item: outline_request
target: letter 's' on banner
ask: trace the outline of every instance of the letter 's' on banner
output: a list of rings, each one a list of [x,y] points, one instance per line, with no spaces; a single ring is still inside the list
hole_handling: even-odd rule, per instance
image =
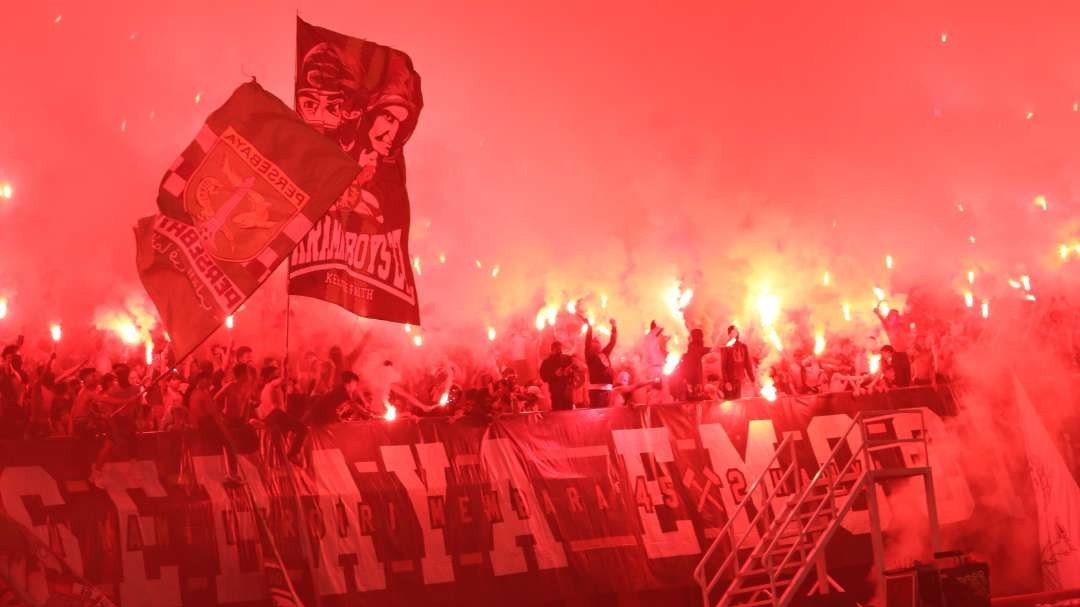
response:
[[[408,247],[410,214],[403,147],[414,130],[423,104],[419,77],[409,57],[401,51],[297,21],[296,111],[302,119],[339,147],[359,165],[359,174],[325,216],[318,222],[290,258],[289,293],[331,302],[361,316],[403,323],[419,324],[418,300]]]
[[[169,334],[178,360],[192,351],[230,316],[290,253],[355,178],[360,168],[337,147],[309,127],[284,104],[253,81],[237,88],[227,102],[210,115],[197,136],[165,173],[158,193],[159,214],[141,219],[136,227],[136,261],[139,275]]]

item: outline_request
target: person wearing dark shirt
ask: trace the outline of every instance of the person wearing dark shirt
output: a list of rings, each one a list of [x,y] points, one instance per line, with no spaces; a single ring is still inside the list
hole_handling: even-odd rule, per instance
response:
[[[728,400],[741,398],[741,388],[744,381],[751,384],[755,383],[755,370],[746,345],[740,341],[740,335],[737,326],[731,325],[727,330],[729,339],[722,351],[722,369],[724,398]]]
[[[609,407],[615,376],[610,360],[610,356],[615,346],[617,338],[617,330],[616,323],[613,318],[610,322],[611,328],[611,335],[607,346],[601,347],[600,340],[594,337],[592,325],[588,324],[586,339],[586,360],[589,377],[589,399],[591,408]]]
[[[339,420],[339,409],[346,408],[351,409],[361,402],[358,376],[350,371],[342,373],[342,384],[315,400],[307,412],[304,421],[313,426],[321,426],[330,424]]]
[[[552,410],[573,410],[573,373],[574,362],[571,357],[563,353],[561,343],[556,341],[551,344],[550,354],[542,363],[540,367],[540,375],[542,380],[548,384],[552,403]]]
[[[891,388],[906,387],[910,386],[912,382],[911,364],[908,355],[904,352],[898,352],[892,345],[885,345],[880,349],[882,369],[887,385]]]
[[[704,332],[700,329],[693,329],[690,334],[690,339],[687,350],[681,359],[679,365],[679,371],[689,393],[689,397],[694,401],[703,397],[703,370],[702,359],[712,350],[704,344]]]

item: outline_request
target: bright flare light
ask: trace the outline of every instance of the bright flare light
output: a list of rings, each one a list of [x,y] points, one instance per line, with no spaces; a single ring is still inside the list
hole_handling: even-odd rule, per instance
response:
[[[1034,202],[1035,206],[1040,208],[1043,211],[1047,211],[1048,207],[1048,204],[1045,196],[1040,195],[1035,197]]]
[[[850,322],[852,319],[850,305],[845,301],[842,305],[842,310],[845,321]]]
[[[500,270],[500,266],[499,265],[495,265],[492,269],[491,276],[492,278],[496,278],[498,275]]]
[[[601,307],[602,309],[606,309],[608,304],[608,298],[606,294],[602,294],[600,297]]]
[[[396,408],[388,402],[385,403],[386,411],[383,417],[387,421],[392,421],[396,420],[397,416],[397,412]]]
[[[449,400],[449,396],[448,392],[444,392],[440,397],[438,402],[438,406],[443,407],[447,406]]]
[[[145,344],[145,361],[147,365],[152,365],[154,358],[154,346],[153,341],[149,340]]]
[[[781,311],[781,306],[779,297],[774,295],[764,294],[757,298],[757,309],[762,325],[768,327],[773,325],[779,318]]]
[[[414,256],[412,265],[418,277],[422,275],[422,271],[420,257],[418,256]]]
[[[62,335],[62,330],[60,324],[54,322],[50,327],[50,331],[51,337],[54,342],[60,342]]]
[[[1021,282],[1025,291],[1030,291],[1031,289],[1030,277],[1024,274],[1021,278]]]
[[[576,314],[577,305],[576,307],[576,301],[572,300],[567,302],[565,307],[566,311],[570,314]]]
[[[1014,289],[1018,289],[1022,286],[1020,282],[1014,279],[1009,279],[1008,282],[1009,286]]]
[[[829,272],[825,271],[823,275],[823,279],[822,281],[824,286],[828,287],[831,283],[831,277]]]
[[[496,338],[496,331],[494,327],[489,326],[487,329],[487,336],[489,340],[490,341],[494,341]]]
[[[680,355],[677,353],[671,352],[667,354],[662,373],[667,376],[671,375],[677,367],[680,361]]]
[[[229,330],[233,330],[235,322],[233,315],[230,315],[225,318],[225,323],[224,321],[225,327]]]
[[[877,302],[883,301],[886,299],[886,295],[883,289],[877,287],[873,287],[873,291]]]
[[[973,307],[974,303],[973,293],[969,291],[965,291],[963,295],[966,307],[970,308]]]
[[[975,280],[975,273],[972,269],[967,272],[967,280],[969,284],[973,284]]]
[[[880,369],[881,354],[876,353],[868,353],[868,366],[870,374],[876,374]]]
[[[421,347],[423,344],[423,340],[422,336],[418,335],[417,335],[413,337],[413,342],[416,347]]]
[[[764,397],[767,401],[772,402],[776,401],[777,397],[777,392],[772,380],[769,376],[762,379],[762,387],[760,391],[761,396]]]
[[[140,339],[139,331],[132,322],[128,321],[121,324],[116,328],[116,331],[121,340],[128,345],[133,345],[139,343]]]
[[[8,303],[6,298],[0,297],[0,320],[6,318],[8,311]]]
[[[893,261],[893,257],[890,255],[886,255],[885,262],[886,268],[890,270],[892,270],[894,265]]]
[[[989,306],[989,300],[983,300],[981,306],[981,314],[984,319],[989,318],[990,311]]]
[[[814,348],[814,355],[821,355],[825,351],[826,345],[826,341],[823,332],[818,331],[815,335]]]
[[[411,333],[412,329],[412,328],[411,324],[407,323],[404,326],[404,332],[407,333]]]
[[[2,198],[10,200],[13,196],[13,186],[9,182],[5,182],[0,188],[0,198]]]
[[[446,262],[446,255],[447,254],[443,253],[439,255],[439,260],[441,264],[445,264]]]

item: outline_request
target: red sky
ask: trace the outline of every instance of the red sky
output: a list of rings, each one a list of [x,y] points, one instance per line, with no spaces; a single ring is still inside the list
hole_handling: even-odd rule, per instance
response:
[[[1053,257],[1057,241],[1077,234],[1077,142],[1080,129],[1080,8],[1073,3],[905,3],[535,2],[302,2],[298,13],[310,22],[409,52],[423,78],[425,110],[406,150],[414,221],[413,249],[427,270],[419,285],[430,319],[478,309],[492,317],[534,306],[537,291],[580,293],[598,280],[640,308],[650,281],[680,277],[719,297],[743,298],[737,290],[760,254],[776,255],[776,277],[818,274],[822,267],[878,266],[887,251],[909,277],[949,281],[972,263],[1007,273]],[[6,9],[0,66],[0,179],[13,183],[15,199],[0,203],[0,290],[13,294],[12,322],[36,323],[43,318],[82,324],[98,304],[114,305],[140,289],[134,272],[132,224],[153,211],[158,181],[205,117],[249,74],[291,103],[296,4],[277,2],[19,2]],[[502,265],[498,286],[473,276],[465,289],[457,288],[475,259]],[[1038,193],[1050,201],[1047,214],[1032,207]],[[451,261],[439,270],[434,259],[445,250]]]

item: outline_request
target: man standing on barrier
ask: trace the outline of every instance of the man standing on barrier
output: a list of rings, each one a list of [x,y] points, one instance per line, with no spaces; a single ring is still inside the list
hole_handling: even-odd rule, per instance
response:
[[[592,325],[586,320],[587,327],[586,342],[586,360],[589,377],[589,385],[588,390],[590,408],[601,408],[609,406],[615,378],[615,374],[610,361],[610,356],[615,346],[617,339],[617,329],[615,319],[610,319],[611,333],[608,344],[602,348],[599,339],[594,337]]]
[[[574,362],[571,357],[563,353],[563,348],[561,342],[555,340],[551,345],[550,354],[542,363],[539,370],[542,380],[548,383],[552,405],[552,410],[573,410],[573,390]]]

